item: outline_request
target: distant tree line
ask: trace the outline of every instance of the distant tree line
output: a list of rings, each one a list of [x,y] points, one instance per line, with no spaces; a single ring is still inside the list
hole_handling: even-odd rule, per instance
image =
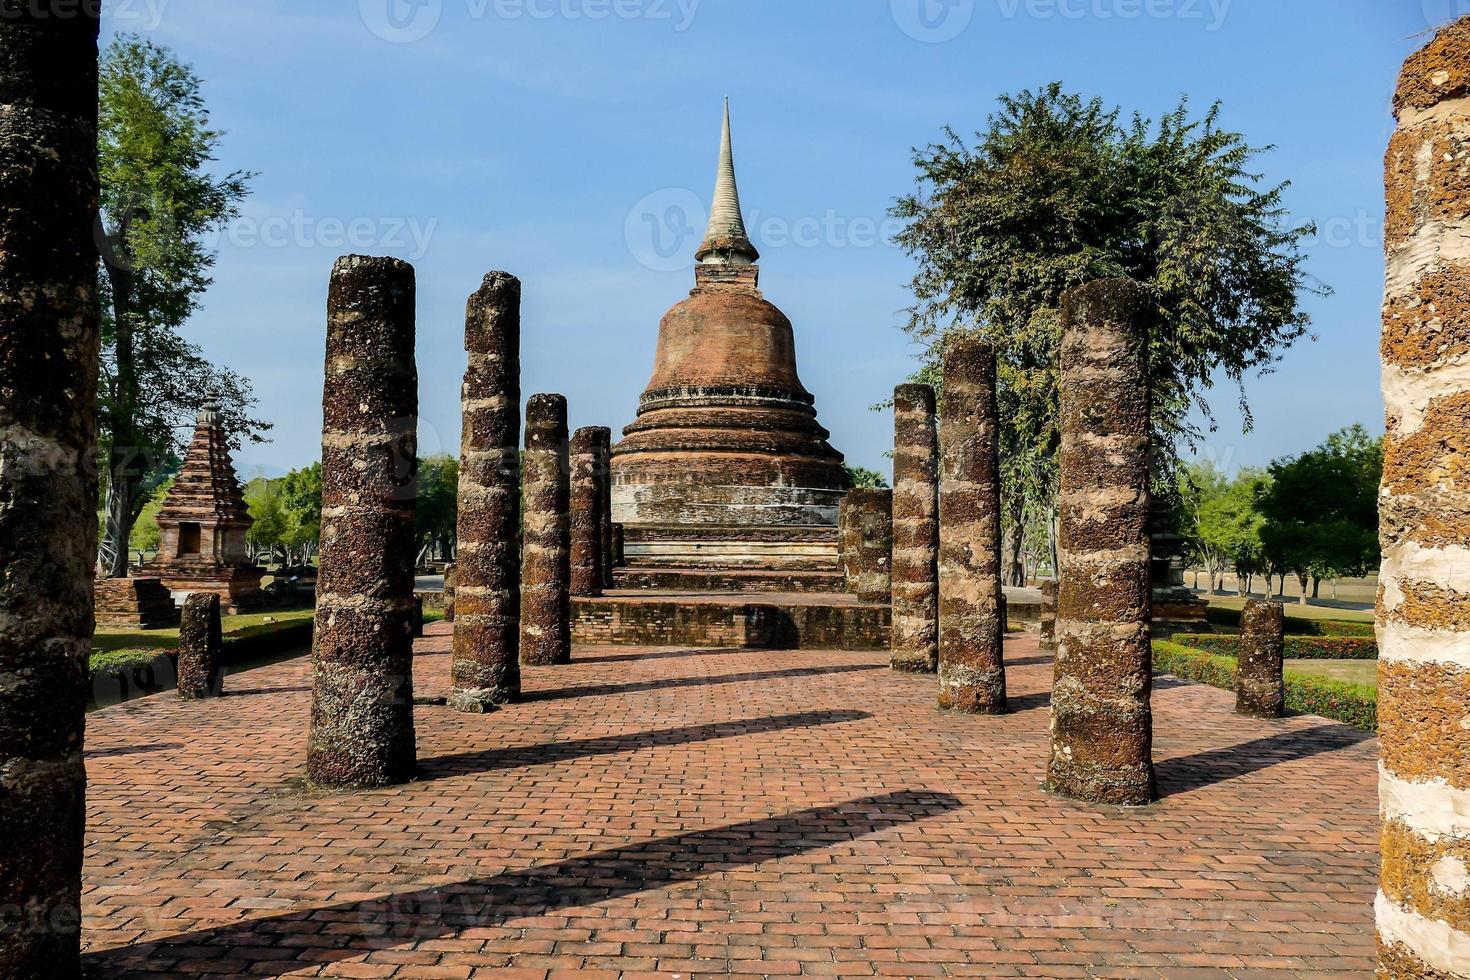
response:
[[[1319,596],[1321,582],[1371,574],[1379,559],[1377,497],[1382,471],[1382,441],[1371,437],[1360,424],[1331,435],[1323,444],[1301,455],[1276,460],[1265,468],[1243,468],[1229,477],[1211,462],[1197,462],[1182,469],[1179,480],[1179,529],[1188,545],[1189,555],[1205,578],[1203,586],[1210,595],[1220,590],[1226,572],[1234,572],[1240,594],[1248,594],[1257,575],[1265,579],[1264,593],[1282,595],[1288,575],[1296,577],[1302,603]]]

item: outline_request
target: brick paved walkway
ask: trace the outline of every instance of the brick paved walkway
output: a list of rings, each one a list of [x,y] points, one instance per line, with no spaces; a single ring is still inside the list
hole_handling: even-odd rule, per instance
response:
[[[603,970],[672,977],[729,972],[754,975],[1369,976],[1372,964],[1371,901],[1376,863],[1375,742],[1317,717],[1265,722],[1235,718],[1226,693],[1164,679],[1154,699],[1162,804],[1137,812],[1059,802],[1041,792],[1050,669],[1027,637],[1008,643],[1014,715],[983,719],[935,713],[933,680],[892,675],[880,654],[579,648],[575,665],[527,672],[530,702],[481,718],[426,705],[417,711],[421,781],[363,795],[305,796],[300,787],[309,696],[306,661],[292,661],[231,678],[231,698],[183,704],[170,693],[102,711],[89,720],[90,812],[85,935],[94,976],[319,976],[424,978]],[[417,664],[421,695],[447,688],[446,627],[437,626]]]

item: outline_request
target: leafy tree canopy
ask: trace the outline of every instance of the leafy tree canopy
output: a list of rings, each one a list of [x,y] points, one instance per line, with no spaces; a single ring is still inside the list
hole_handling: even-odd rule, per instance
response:
[[[169,456],[178,454],[202,402],[214,396],[236,445],[243,435],[258,442],[267,424],[248,415],[253,399],[247,380],[208,361],[201,349],[178,334],[208,286],[215,257],[207,248],[208,235],[235,216],[251,175],[239,171],[216,177],[208,171],[222,134],[210,126],[199,78],[167,49],[136,37],[117,38],[104,53],[99,77],[100,281],[103,321],[102,382],[99,389],[100,444],[106,460],[107,528],[103,550],[110,575],[126,574],[126,551],[119,551],[148,496],[145,485]]]
[[[1329,436],[1322,445],[1297,457],[1277,460],[1270,467],[1271,482],[1258,496],[1257,505],[1265,521],[1262,536],[1264,550],[1276,568],[1294,570],[1303,580],[1308,573],[1318,578],[1365,575],[1377,562],[1379,554],[1377,500],[1382,473],[1382,440],[1371,437],[1362,425],[1353,425]]]
[[[1161,471],[1172,469],[1180,449],[1198,434],[1187,419],[1192,408],[1202,410],[1214,425],[1206,395],[1218,374],[1236,383],[1247,428],[1251,419],[1241,386],[1247,372],[1269,369],[1283,350],[1306,334],[1310,320],[1297,301],[1302,290],[1327,291],[1307,278],[1301,244],[1315,228],[1290,225],[1281,203],[1285,184],[1269,186],[1250,168],[1262,151],[1221,126],[1219,104],[1195,118],[1186,101],[1156,123],[1137,116],[1124,123],[1117,108],[1067,92],[1060,83],[1006,97],[972,146],[950,129],[944,142],[915,151],[919,190],[898,200],[892,214],[908,223],[896,239],[918,262],[907,329],[937,359],[945,329],[980,330],[996,345],[1008,488],[1035,501],[1054,493],[1058,414],[1057,355],[1060,339],[1058,308],[1062,292],[1098,278],[1128,276],[1142,283],[1153,297],[1149,317],[1155,440]]]

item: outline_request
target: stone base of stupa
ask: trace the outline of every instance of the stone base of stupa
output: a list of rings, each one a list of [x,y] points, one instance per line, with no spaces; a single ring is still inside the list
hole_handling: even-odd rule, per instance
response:
[[[265,570],[257,566],[220,565],[180,561],[145,565],[143,571],[162,580],[163,585],[172,593],[175,601],[181,603],[187,594],[210,592],[220,595],[222,613],[234,615],[259,609],[266,601],[260,585]]]
[[[810,649],[864,651],[885,650],[889,648],[891,616],[889,605],[861,603],[854,596],[838,593],[758,593],[689,592],[639,589],[613,590],[600,597],[572,599],[573,638],[575,643],[638,646],[676,646],[730,649]]]
[[[99,579],[94,584],[95,619],[98,629],[164,629],[179,626],[180,613],[169,590],[157,577],[131,577],[124,578]]]

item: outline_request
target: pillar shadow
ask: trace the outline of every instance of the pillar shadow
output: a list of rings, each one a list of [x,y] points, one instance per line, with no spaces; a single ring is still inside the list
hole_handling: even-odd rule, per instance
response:
[[[574,655],[572,663],[578,665],[585,664],[626,663],[693,657],[728,655],[763,651],[734,649],[679,649],[649,652],[587,657]]]
[[[725,675],[670,678],[620,684],[589,685],[523,693],[521,700],[525,703],[583,697],[605,696],[677,688],[712,686],[750,681],[759,681],[808,677],[885,669],[882,665],[858,664],[827,667],[792,668],[763,672],[753,671]]]
[[[1222,748],[1159,761],[1155,766],[1160,798],[1196,790],[1244,776],[1270,767],[1348,748],[1375,737],[1345,725],[1329,724],[1302,731],[1284,732]]]
[[[367,900],[306,909],[88,954],[83,959],[92,975],[135,970],[164,970],[175,976],[244,972],[253,976],[276,977],[384,949],[449,937],[465,929],[495,927],[514,919],[546,915],[568,907],[588,905],[845,843],[957,809],[963,804],[949,793],[913,790],[864,798],[615,848],[551,864]]]
[[[521,746],[509,746],[480,751],[419,759],[419,779],[426,781],[504,769],[551,764],[577,759],[734,737],[863,720],[873,717],[868,713],[854,710],[804,712],[787,715],[726,721],[658,730]]]
[[[128,755],[143,754],[174,749],[183,748],[185,744],[177,742],[158,742],[146,744],[122,746],[102,749],[86,749],[85,754],[85,759],[107,758]]]
[[[1053,658],[1049,654],[1044,656],[1036,656],[1024,658],[1006,658],[1005,663],[1006,667],[1033,666],[1045,665],[1053,663]]]
[[[1049,708],[1051,701],[1051,690],[1022,695],[1007,695],[1007,714],[1016,714],[1038,709]]]

